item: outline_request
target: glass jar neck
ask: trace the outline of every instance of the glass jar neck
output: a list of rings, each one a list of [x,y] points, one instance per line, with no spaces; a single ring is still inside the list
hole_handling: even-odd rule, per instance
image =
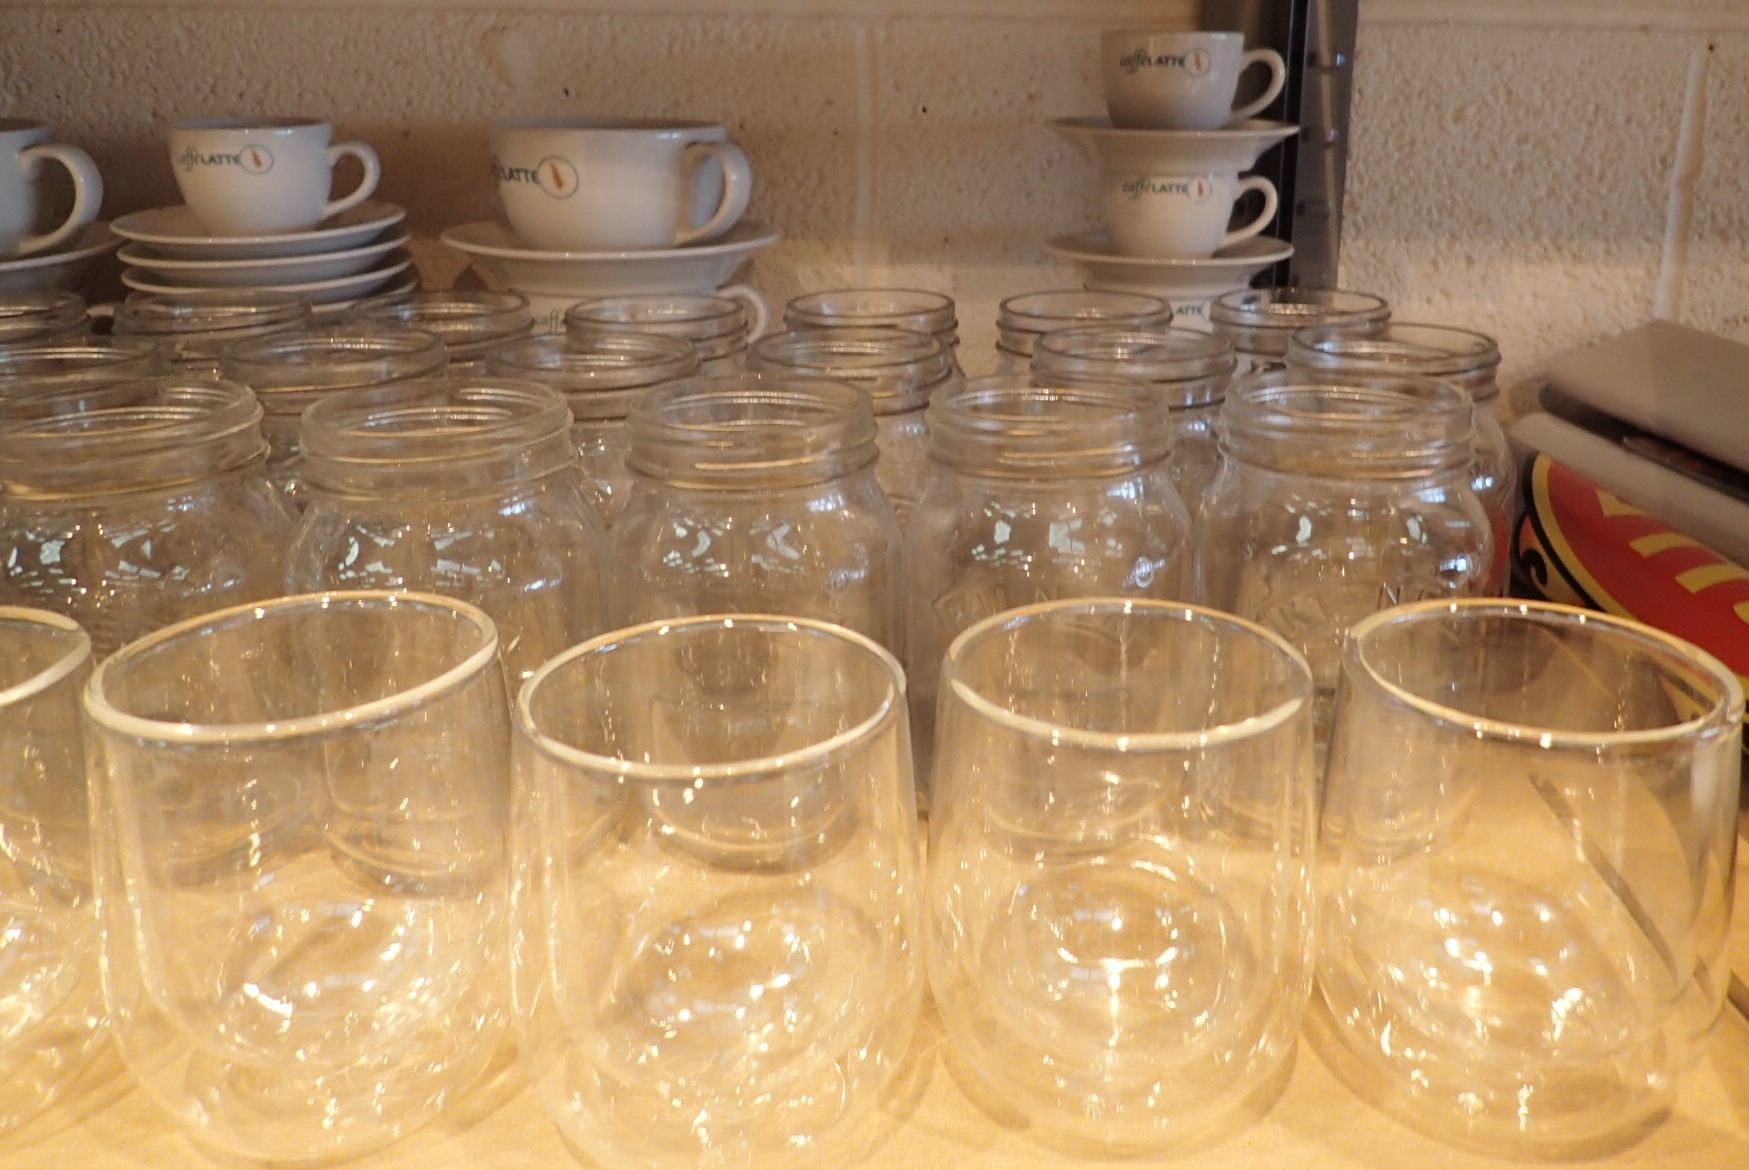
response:
[[[1423,379],[1320,378],[1312,371],[1289,369],[1242,380],[1231,390],[1223,406],[1221,446],[1225,454],[1245,464],[1300,476],[1353,480],[1403,480],[1464,471],[1470,465],[1473,407],[1466,393],[1452,384]]]
[[[1041,338],[1034,350],[1032,368],[1040,381],[1065,383],[1128,380],[1149,383],[1174,410],[1197,409],[1217,404],[1224,396],[1238,364],[1232,342],[1216,335],[1169,328],[1142,330],[1118,326],[1097,326],[1057,331]]]
[[[627,467],[635,473],[678,488],[720,491],[783,489],[824,483],[870,468],[877,458],[876,427],[867,395],[853,388],[828,380],[765,374],[741,374],[688,380],[652,389],[638,399],[627,422]]]
[[[1420,377],[1448,382],[1463,388],[1477,404],[1488,402],[1499,394],[1496,373],[1502,358],[1495,340],[1479,333],[1453,327],[1393,322],[1363,334],[1325,327],[1304,330],[1291,337],[1286,356],[1287,364],[1328,374],[1374,377]]]
[[[997,376],[972,379],[933,400],[928,411],[931,460],[963,474],[1036,481],[1108,477],[1127,474],[1165,461],[1170,454],[1173,435],[1167,403],[1148,388],[1133,384],[1084,382],[1071,385],[1034,385],[1025,378]]]
[[[635,396],[644,389],[696,376],[702,362],[694,346],[682,338],[620,330],[578,330],[565,335],[535,337],[497,347],[488,357],[488,368],[496,375],[538,382],[565,396],[576,422],[605,422],[625,419]]]
[[[502,493],[568,471],[576,465],[576,450],[569,437],[571,416],[560,394],[536,383],[492,379],[434,378],[324,398],[304,412],[300,441],[303,482],[313,496],[406,501],[451,500]]]
[[[39,395],[0,406],[0,493],[14,499],[77,500],[170,489],[212,479],[264,462],[268,449],[260,428],[262,411],[247,388],[233,383],[157,377],[110,385],[97,404],[83,390]]]
[[[222,348],[234,342],[272,335],[307,326],[313,313],[308,302],[291,295],[241,290],[234,292],[134,295],[115,308],[114,334],[149,338],[158,344],[169,361],[215,363]]]
[[[346,320],[402,327],[438,338],[452,360],[465,361],[481,358],[495,346],[532,335],[535,320],[527,297],[513,293],[451,291],[390,294],[361,302],[349,311]]]
[[[268,415],[298,415],[313,403],[335,392],[388,385],[439,374],[448,362],[443,343],[430,335],[402,327],[360,323],[351,325],[293,330],[224,346],[219,363],[226,377],[252,387]]]
[[[1231,339],[1239,353],[1277,360],[1285,357],[1292,334],[1306,328],[1322,328],[1351,333],[1373,333],[1390,319],[1390,308],[1383,299],[1371,294],[1335,289],[1286,287],[1273,289],[1245,289],[1223,294],[1209,305],[1208,315],[1215,331]]]
[[[1023,294],[1006,299],[999,305],[997,323],[999,349],[1012,355],[1031,359],[1038,337],[1057,330],[1098,324],[1125,325],[1137,328],[1162,328],[1170,324],[1173,314],[1171,307],[1159,298],[1144,294],[1087,290],[1062,290]]]
[[[733,357],[747,348],[749,328],[746,308],[733,298],[698,295],[638,295],[581,302],[567,311],[565,318],[567,333],[586,333],[605,329],[680,338],[692,342],[702,363]]]
[[[947,295],[918,290],[900,289],[844,289],[818,292],[793,298],[785,307],[784,322],[792,330],[860,328],[899,329],[933,336],[950,350],[958,344],[956,305]]]
[[[836,328],[796,330],[767,336],[752,346],[755,369],[812,377],[830,378],[856,387],[868,393],[875,416],[902,415],[925,407],[933,390],[953,375],[953,353],[932,335],[890,328]]]
[[[0,348],[35,343],[57,343],[72,340],[88,331],[87,305],[77,294],[57,292],[0,292]]]

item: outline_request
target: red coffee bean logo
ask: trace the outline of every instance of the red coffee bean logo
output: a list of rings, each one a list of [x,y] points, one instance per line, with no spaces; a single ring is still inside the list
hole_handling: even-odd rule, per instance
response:
[[[1188,183],[1187,193],[1190,199],[1197,204],[1205,201],[1213,195],[1214,186],[1211,180],[1203,176],[1197,176]]]
[[[535,180],[542,190],[550,196],[561,199],[567,198],[576,193],[579,186],[577,170],[567,161],[552,155],[541,160],[535,169]]]
[[[265,174],[272,169],[274,162],[272,153],[265,147],[255,144],[249,144],[242,147],[237,156],[238,165],[248,174]]]
[[[1198,48],[1193,50],[1186,56],[1186,70],[1190,76],[1200,78],[1207,73],[1212,63],[1211,55],[1207,49]]]

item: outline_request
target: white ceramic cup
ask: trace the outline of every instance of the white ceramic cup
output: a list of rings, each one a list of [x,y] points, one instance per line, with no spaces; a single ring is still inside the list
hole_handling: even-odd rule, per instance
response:
[[[1223,248],[1260,234],[1275,216],[1278,205],[1277,190],[1271,181],[1258,175],[1241,179],[1237,173],[1221,172],[1186,175],[1160,175],[1108,172],[1101,174],[1102,206],[1112,243],[1121,255],[1154,258],[1208,258]],[[1261,192],[1265,201],[1261,213],[1242,227],[1227,230],[1234,204],[1244,193],[1254,190]]]
[[[679,121],[547,119],[498,122],[491,127],[490,142],[499,193],[511,230],[529,246],[560,251],[603,251],[671,248],[714,238],[731,229],[746,210],[753,180],[746,156],[720,125]]]
[[[0,258],[23,256],[51,249],[64,242],[97,217],[103,197],[103,184],[94,162],[78,147],[54,142],[52,128],[45,122],[23,119],[0,118]],[[40,184],[41,169],[46,160],[61,164],[70,174],[74,193],[73,206],[64,221],[46,232],[37,233],[38,221],[44,213],[44,193]]]
[[[1235,32],[1159,31],[1108,31],[1101,34],[1101,70],[1109,117],[1115,127],[1195,130],[1221,128],[1256,114],[1277,97],[1283,88],[1287,72],[1282,57],[1272,49],[1245,50],[1243,35]],[[1271,71],[1264,95],[1235,110],[1234,101],[1241,74],[1252,65],[1262,63]]]
[[[332,144],[333,130],[328,123],[304,119],[243,117],[186,121],[175,124],[168,134],[171,160],[180,191],[193,214],[209,232],[222,237],[296,232],[315,228],[326,218],[359,205],[375,191],[380,177],[380,163],[373,149],[360,141]],[[363,177],[356,189],[340,199],[330,199],[333,169],[341,157],[353,156],[363,165]]]

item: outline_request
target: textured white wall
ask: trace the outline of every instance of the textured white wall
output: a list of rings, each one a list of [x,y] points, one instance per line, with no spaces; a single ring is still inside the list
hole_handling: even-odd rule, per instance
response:
[[[321,114],[378,146],[386,164],[381,196],[406,205],[420,234],[493,213],[482,123],[499,115],[545,113],[689,114],[724,120],[749,150],[760,178],[751,213],[787,233],[754,273],[775,299],[833,282],[913,283],[952,292],[960,300],[968,354],[990,345],[995,301],[1010,292],[1075,282],[1039,252],[1048,236],[1096,224],[1091,175],[1043,126],[1050,117],[1101,111],[1094,50],[1101,26],[1192,22],[1192,0],[525,0],[502,7],[473,0],[335,0],[290,11],[241,0],[0,4],[0,107],[49,119],[96,155],[109,183],[108,216],[177,200],[160,135],[176,116],[250,111]],[[1523,379],[1552,353],[1659,313],[1749,339],[1749,49],[1749,5],[1739,0],[1542,0],[1538,3],[1364,0],[1342,282],[1389,296],[1402,316],[1474,325],[1501,337],[1511,379]],[[453,279],[458,263],[432,248],[421,256],[430,280]]]

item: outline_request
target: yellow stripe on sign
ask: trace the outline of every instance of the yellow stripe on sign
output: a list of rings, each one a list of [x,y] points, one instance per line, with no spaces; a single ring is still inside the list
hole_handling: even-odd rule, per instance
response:
[[[1749,581],[1749,569],[1730,563],[1720,563],[1693,568],[1677,575],[1675,581],[1690,593],[1698,593],[1708,588],[1732,581]]]
[[[1649,558],[1673,549],[1695,547],[1705,547],[1696,539],[1683,533],[1668,531],[1646,535],[1630,542],[1630,547],[1641,556]]]
[[[1611,518],[1625,516],[1648,516],[1647,512],[1642,509],[1628,503],[1609,491],[1600,488],[1596,493],[1603,516]]]

